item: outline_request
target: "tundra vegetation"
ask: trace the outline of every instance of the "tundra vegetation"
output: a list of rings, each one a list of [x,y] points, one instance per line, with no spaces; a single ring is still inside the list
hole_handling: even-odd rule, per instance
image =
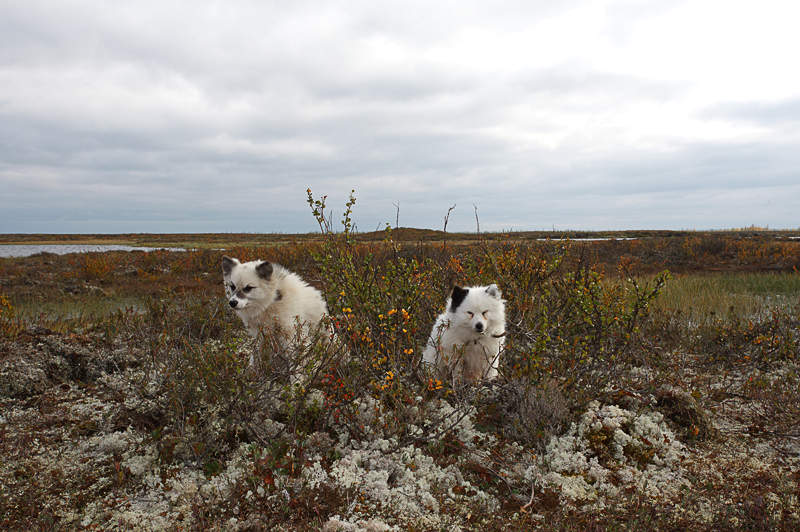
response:
[[[584,529],[797,529],[800,525],[800,241],[776,231],[641,233],[636,240],[539,240],[541,233],[460,234],[396,228],[363,235],[352,226],[353,195],[345,207],[340,224],[331,220],[325,200],[308,192],[308,204],[321,229],[317,235],[123,235],[117,243],[187,245],[189,252],[115,252],[0,259],[0,528],[88,528],[404,530]],[[324,292],[334,339],[320,337],[286,352],[269,338],[258,348],[226,305],[220,271],[221,248],[245,261],[263,257],[285,265]],[[499,284],[507,301],[507,335],[498,380],[477,385],[443,381],[419,363],[426,338],[452,284]],[[58,237],[44,235],[27,239],[53,243]]]

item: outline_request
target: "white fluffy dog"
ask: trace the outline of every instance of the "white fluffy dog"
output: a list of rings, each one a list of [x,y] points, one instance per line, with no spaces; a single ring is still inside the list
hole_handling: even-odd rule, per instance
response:
[[[494,379],[498,373],[500,354],[504,345],[505,327],[505,302],[496,284],[487,286],[461,287],[455,286],[446,304],[446,311],[438,316],[423,354],[424,361],[452,374],[454,378],[469,382],[473,382],[483,379]]]
[[[223,279],[229,304],[242,320],[250,335],[257,339],[263,331],[279,332],[287,338],[307,338],[316,328],[327,312],[327,307],[321,293],[301,279],[298,275],[277,264],[259,260],[242,263],[237,259],[224,256],[222,260]]]

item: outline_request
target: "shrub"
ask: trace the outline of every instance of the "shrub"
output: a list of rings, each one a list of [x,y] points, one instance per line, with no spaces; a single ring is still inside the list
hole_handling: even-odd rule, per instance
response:
[[[86,253],[83,257],[83,263],[82,268],[85,279],[104,281],[114,269],[114,262],[107,254],[101,253]]]
[[[647,319],[651,302],[655,299],[669,277],[666,271],[643,284],[630,274],[629,265],[622,263],[619,278],[610,279],[581,260],[572,265],[566,263],[569,245],[542,247],[513,244],[483,247],[483,253],[471,267],[475,275],[485,280],[492,279],[505,288],[504,295],[508,302],[507,317],[508,340],[502,359],[501,372],[509,379],[521,379],[542,383],[554,377],[574,408],[581,408],[616,378],[623,367],[632,362],[641,363],[641,325]]]
[[[353,361],[337,381],[343,401],[335,402],[336,409],[349,402],[347,427],[356,428],[363,419],[357,414],[358,399],[368,396],[378,401],[389,436],[411,437],[403,430],[416,413],[416,398],[447,397],[456,407],[456,415],[469,408],[474,398],[473,388],[435,381],[420,361],[420,352],[450,284],[486,284],[495,282],[502,287],[507,304],[507,345],[501,357],[501,372],[505,380],[516,382],[518,414],[529,423],[561,426],[563,413],[554,402],[551,413],[534,413],[536,398],[563,394],[570,408],[578,410],[617,377],[622,367],[633,360],[640,337],[640,327],[652,302],[669,276],[664,272],[649,283],[640,284],[623,264],[620,279],[612,281],[580,260],[567,266],[568,246],[549,243],[483,242],[477,249],[454,246],[422,246],[409,250],[392,241],[392,230],[387,226],[383,245],[357,245],[352,235],[351,210],[356,201],[352,194],[343,214],[342,232],[336,233],[326,212],[325,196],[316,200],[308,190],[308,203],[325,237],[315,256],[339,337],[346,343]],[[436,433],[435,423],[430,426],[422,439]],[[532,428],[532,433],[543,434],[542,430]],[[393,422],[386,423],[386,415],[392,416]]]
[[[5,295],[0,294],[0,338],[14,339],[23,329],[23,325],[16,315],[15,310],[13,306]]]
[[[431,296],[439,292],[437,282],[441,273],[441,266],[430,258],[420,258],[402,252],[401,246],[392,241],[391,230],[387,225],[385,241],[381,244],[357,244],[353,238],[351,216],[355,198],[352,193],[343,213],[342,233],[336,233],[326,212],[325,196],[316,200],[308,189],[308,202],[323,234],[323,244],[312,254],[319,270],[337,336],[349,353],[349,363],[329,371],[323,384],[327,408],[333,409],[335,421],[341,421],[353,436],[361,437],[366,430],[375,431],[387,437],[396,436],[401,443],[414,439],[424,439],[441,428],[435,423],[425,427],[422,433],[413,433],[408,430],[418,422],[418,398],[443,395],[446,391],[426,374],[426,368],[420,366],[421,347],[425,342],[436,311],[431,305]],[[375,426],[365,427],[365,408],[375,409],[367,418]]]
[[[800,357],[800,304],[790,308],[780,307],[771,309],[769,315],[763,319],[751,318],[744,318],[732,311],[726,318],[718,318],[700,329],[694,348],[706,354],[708,361],[733,364],[742,363],[748,364],[755,363],[763,365],[779,361],[797,361]]]
[[[551,437],[561,434],[571,419],[568,402],[562,393],[557,382],[550,380],[538,382],[523,378],[513,378],[499,382],[496,386],[489,388],[491,392],[479,395],[477,401],[479,426],[491,432],[496,432],[509,439],[519,442],[528,447],[542,451]]]

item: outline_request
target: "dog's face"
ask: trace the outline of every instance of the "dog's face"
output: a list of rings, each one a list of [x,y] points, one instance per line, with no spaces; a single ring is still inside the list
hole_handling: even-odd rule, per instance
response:
[[[451,320],[451,324],[462,328],[468,329],[475,334],[482,335],[488,330],[494,330],[496,325],[501,324],[505,319],[504,303],[501,292],[496,285],[492,285],[468,288],[454,287],[450,299],[449,312],[455,315],[455,319]]]
[[[237,259],[224,256],[222,260],[223,279],[227,298],[231,307],[238,312],[244,310],[249,306],[256,304],[263,308],[272,303],[275,298],[275,291],[272,285],[272,278],[273,268],[271,263],[259,260],[242,263]]]

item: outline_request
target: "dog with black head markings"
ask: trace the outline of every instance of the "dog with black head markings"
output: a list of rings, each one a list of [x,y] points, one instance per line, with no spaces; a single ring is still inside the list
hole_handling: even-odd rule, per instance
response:
[[[446,303],[446,310],[438,316],[423,353],[423,361],[433,365],[455,379],[467,382],[475,382],[482,379],[491,380],[497,377],[500,356],[505,340],[505,302],[499,289],[495,283],[487,286],[460,287],[456,285]]]
[[[308,284],[296,274],[278,264],[260,260],[241,263],[238,259],[224,256],[222,260],[223,279],[227,298],[230,306],[242,320],[249,334],[255,338],[266,331],[279,332],[287,338],[295,338],[308,339],[328,313],[326,304],[320,291]]]

